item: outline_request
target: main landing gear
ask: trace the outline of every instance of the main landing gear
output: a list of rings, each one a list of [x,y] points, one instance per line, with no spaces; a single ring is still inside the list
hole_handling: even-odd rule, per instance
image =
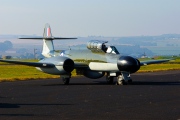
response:
[[[117,78],[117,83],[115,84],[120,85],[125,85],[133,83],[132,82],[132,78],[131,80],[130,73],[128,72],[121,72],[121,73]]]
[[[122,73],[117,76],[117,80],[116,85],[125,85],[133,83],[132,82],[132,78],[131,80],[130,73],[128,72],[120,72]],[[64,84],[64,85],[68,85],[70,81],[71,75],[71,74],[67,75],[63,75],[59,76],[61,77]],[[114,82],[114,80],[115,74],[114,74],[109,75],[111,74],[107,74],[106,79],[107,83],[109,84],[113,84]],[[110,75],[114,75],[112,76]]]
[[[128,72],[121,72],[121,74],[117,76],[117,80],[116,85],[125,85],[133,83],[132,82],[132,78],[131,80],[130,73]],[[113,84],[113,80],[115,76],[110,76],[109,73],[106,77],[106,80],[108,84]]]
[[[61,77],[64,84],[65,85],[69,85],[70,80],[71,76],[72,75],[63,75],[59,76]]]
[[[114,81],[114,77],[112,76],[106,76],[106,80],[108,84],[113,84]]]

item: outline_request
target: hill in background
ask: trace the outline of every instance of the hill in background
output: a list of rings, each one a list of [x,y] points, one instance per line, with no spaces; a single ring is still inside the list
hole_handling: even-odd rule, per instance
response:
[[[117,47],[118,51],[122,54],[134,56],[138,57],[144,55],[150,56],[161,55],[179,55],[180,53],[180,34],[164,34],[166,35],[152,36],[141,36],[121,37],[110,37],[96,36],[80,37],[76,37],[79,39],[75,40],[54,41],[55,48],[56,50],[65,49],[69,49],[69,47],[73,48],[74,49],[85,49],[86,47],[86,43],[90,40],[102,40],[109,41],[107,45],[112,45]],[[28,55],[29,56],[34,57],[33,53],[39,54],[41,53],[42,47],[42,41],[40,40],[23,40],[17,39],[18,37],[23,35],[21,35],[0,35],[0,49],[1,53],[4,53],[8,51],[14,53],[11,51],[16,51],[15,55],[19,55],[18,56],[23,54],[24,56]],[[38,36],[32,35],[24,35],[22,36],[25,37],[36,37]],[[6,44],[7,45],[9,46],[7,48]]]

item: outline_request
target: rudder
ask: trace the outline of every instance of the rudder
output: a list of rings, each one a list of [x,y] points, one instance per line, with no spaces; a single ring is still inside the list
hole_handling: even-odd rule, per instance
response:
[[[51,28],[49,24],[47,22],[45,25],[43,37],[46,38],[52,38]]]
[[[54,55],[54,51],[53,38],[51,31],[51,28],[49,24],[47,23],[45,26],[43,36],[44,40],[43,38],[43,46],[42,55],[46,57],[52,57]]]

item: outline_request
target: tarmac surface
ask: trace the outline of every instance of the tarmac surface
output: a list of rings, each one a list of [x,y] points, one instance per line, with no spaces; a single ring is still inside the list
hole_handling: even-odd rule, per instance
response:
[[[86,120],[101,119],[105,120],[112,119],[160,119],[164,120],[168,119],[173,120],[180,120],[180,71],[173,71],[158,72],[146,73],[136,73],[132,75],[133,83],[130,85],[121,86],[115,85],[107,85],[105,78],[99,79],[88,79],[84,77],[72,78],[69,85],[64,85],[60,79],[34,80],[25,81],[9,82],[4,82],[0,83],[0,120],[10,120],[14,119],[19,120],[37,120],[43,120],[48,119],[52,120],[69,119],[81,119]]]

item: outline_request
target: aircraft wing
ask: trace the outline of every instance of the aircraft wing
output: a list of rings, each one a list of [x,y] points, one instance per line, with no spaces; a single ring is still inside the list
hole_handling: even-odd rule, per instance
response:
[[[117,63],[106,63],[102,62],[104,63],[98,62],[90,62],[89,64],[85,63],[78,62],[74,62],[74,67],[77,68],[90,68],[91,70],[100,71],[119,71],[119,69],[117,67]],[[140,66],[143,66],[153,64],[157,64],[170,61],[171,60],[173,59],[163,59],[161,60],[154,60],[140,61]]]
[[[117,68],[117,63],[104,63],[94,62],[90,62],[90,64],[89,65],[85,63],[75,62],[74,65],[75,68],[90,68],[92,70],[104,71],[105,69],[105,71],[108,70],[108,71],[110,70],[114,70],[115,67],[115,70],[119,70]],[[17,64],[30,66],[37,67],[42,67],[51,68],[55,67],[55,65],[51,63],[35,62],[28,62],[20,61],[10,60],[6,60],[0,59],[0,62],[12,63]],[[162,60],[154,60],[142,61],[140,62],[140,66],[142,66],[152,64],[156,64],[166,62],[172,60],[170,59],[164,59]]]
[[[55,65],[51,63],[47,63],[33,62],[28,62],[18,61],[10,60],[6,60],[0,59],[0,62],[12,63],[17,64],[30,66],[37,67],[43,67],[50,68],[55,67]]]
[[[15,64],[24,65],[36,67],[43,67],[50,68],[55,67],[55,65],[51,63],[47,63],[37,62],[28,62],[20,61],[10,60],[6,60],[0,59],[0,62],[12,63]],[[85,63],[75,62],[74,65],[75,68],[87,68],[88,66],[89,65]]]
[[[164,59],[162,60],[150,60],[144,61],[140,61],[140,65],[142,66],[152,64],[156,64],[166,62],[171,60],[173,59]]]

